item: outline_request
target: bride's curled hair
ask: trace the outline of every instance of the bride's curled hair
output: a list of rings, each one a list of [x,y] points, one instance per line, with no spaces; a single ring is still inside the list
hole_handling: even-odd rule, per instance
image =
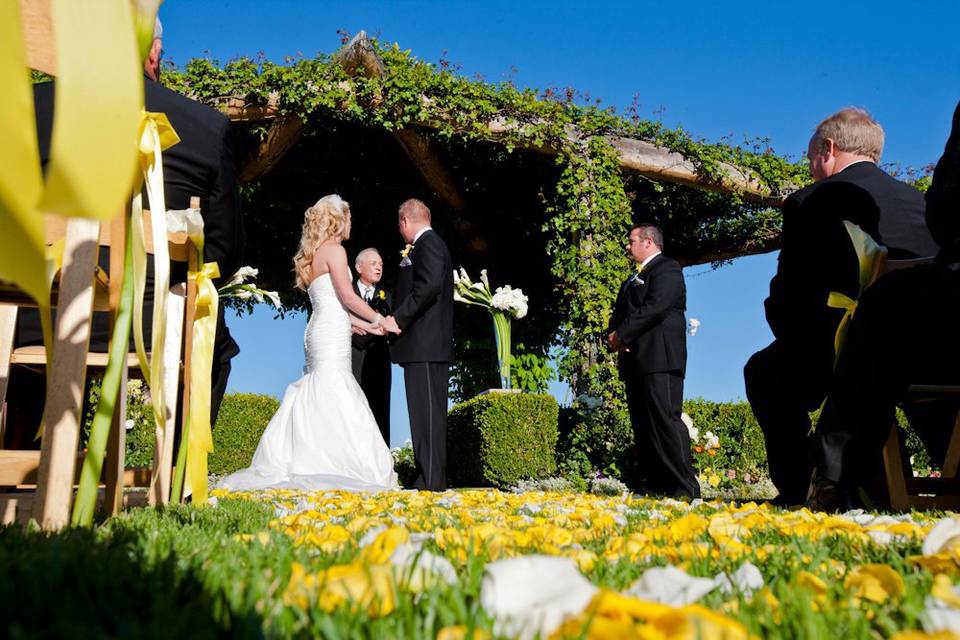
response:
[[[312,271],[311,266],[315,252],[321,244],[329,239],[342,236],[346,227],[349,210],[349,204],[338,195],[332,194],[323,197],[305,211],[299,248],[293,259],[296,287],[304,291],[311,278]]]

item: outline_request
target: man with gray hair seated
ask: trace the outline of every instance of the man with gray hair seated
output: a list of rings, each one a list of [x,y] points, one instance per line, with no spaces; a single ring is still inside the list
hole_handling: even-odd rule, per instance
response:
[[[750,358],[744,370],[747,397],[764,434],[771,477],[779,492],[778,502],[790,505],[804,503],[813,470],[809,413],[819,408],[826,395],[834,367],[834,335],[844,311],[826,306],[830,292],[839,292],[856,299],[859,287],[857,255],[842,221],[851,221],[889,250],[891,258],[910,258],[934,255],[938,249],[925,224],[923,195],[916,189],[898,181],[878,167],[884,143],[884,130],[864,109],[846,108],[826,118],[816,128],[808,146],[809,170],[815,182],[791,195],[784,204],[780,252],[777,271],[770,284],[770,295],[765,301],[766,318],[776,340]]]
[[[360,333],[355,327],[352,342],[352,356],[353,372],[365,395],[386,444],[390,447],[390,397],[392,381],[391,365],[387,337]],[[385,317],[391,315],[391,295],[379,285],[383,272],[383,261],[377,249],[367,248],[357,254],[355,261],[355,269],[357,276],[353,284],[355,292],[369,304],[373,309]]]

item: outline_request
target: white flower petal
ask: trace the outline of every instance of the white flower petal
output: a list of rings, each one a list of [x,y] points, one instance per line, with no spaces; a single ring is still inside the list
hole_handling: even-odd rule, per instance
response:
[[[674,606],[683,606],[694,603],[718,586],[714,579],[695,577],[690,576],[681,569],[671,566],[648,569],[625,593],[646,600]]]
[[[599,590],[578,571],[575,561],[569,558],[538,555],[528,555],[487,564],[481,587],[480,599],[482,606],[495,619],[494,634],[528,640],[538,636],[547,638],[567,617],[581,613]]]

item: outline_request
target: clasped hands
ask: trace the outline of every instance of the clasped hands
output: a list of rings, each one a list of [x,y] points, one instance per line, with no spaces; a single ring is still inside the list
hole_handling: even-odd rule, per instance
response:
[[[622,342],[616,332],[615,330],[607,336],[607,344],[609,351],[616,352],[622,351],[629,352],[626,344]]]
[[[382,336],[391,333],[399,335],[401,331],[394,317],[390,316],[383,317],[378,313],[373,322],[369,323],[364,326],[353,325],[352,329],[353,333],[359,335],[373,335]]]

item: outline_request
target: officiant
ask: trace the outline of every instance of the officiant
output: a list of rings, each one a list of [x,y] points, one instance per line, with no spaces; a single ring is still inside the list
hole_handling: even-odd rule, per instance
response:
[[[352,360],[353,372],[365,395],[386,444],[390,446],[390,397],[392,377],[387,337],[368,334],[360,334],[355,329],[352,338]],[[376,248],[367,248],[356,255],[355,266],[357,277],[353,285],[356,292],[363,299],[376,311],[385,317],[391,315],[391,296],[380,284],[383,272],[383,261]]]

